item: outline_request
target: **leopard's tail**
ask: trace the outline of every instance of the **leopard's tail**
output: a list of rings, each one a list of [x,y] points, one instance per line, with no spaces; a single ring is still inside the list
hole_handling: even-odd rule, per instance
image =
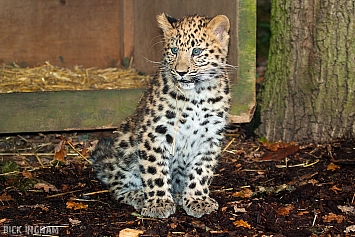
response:
[[[92,152],[91,154],[90,161],[91,161],[97,176],[97,178],[107,185],[108,181],[108,175],[110,170],[112,170],[113,164],[115,162],[115,158],[114,139],[109,137],[105,138],[100,139],[95,148]]]

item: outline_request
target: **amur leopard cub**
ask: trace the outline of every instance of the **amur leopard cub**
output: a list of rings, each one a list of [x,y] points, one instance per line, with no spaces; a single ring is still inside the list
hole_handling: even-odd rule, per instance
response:
[[[157,15],[158,26],[163,30],[165,43],[159,72],[141,99],[134,115],[125,120],[120,126],[116,138],[105,138],[99,141],[91,156],[98,177],[103,183],[107,184],[112,194],[118,201],[128,204],[141,211],[142,216],[166,218],[175,212],[176,204],[181,205],[188,215],[199,217],[217,210],[219,204],[209,196],[210,192],[209,187],[220,155],[224,128],[227,118],[230,105],[230,89],[227,71],[227,59],[230,23],[226,16],[220,15],[210,18],[197,15],[185,17],[177,20],[165,14]]]

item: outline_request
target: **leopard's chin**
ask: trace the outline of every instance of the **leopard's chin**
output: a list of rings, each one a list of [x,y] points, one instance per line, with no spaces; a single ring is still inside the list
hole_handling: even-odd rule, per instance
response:
[[[194,89],[195,87],[195,83],[191,82],[190,83],[182,82],[178,82],[178,85],[180,89],[189,90]]]

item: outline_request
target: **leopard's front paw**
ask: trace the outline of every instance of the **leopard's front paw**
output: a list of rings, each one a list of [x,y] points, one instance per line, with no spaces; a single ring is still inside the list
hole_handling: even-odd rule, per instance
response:
[[[158,198],[156,199],[146,200],[144,204],[144,206],[141,212],[141,215],[156,218],[166,218],[170,216],[171,214],[175,213],[175,208],[176,210],[175,204],[172,198]]]
[[[185,210],[187,214],[197,218],[199,218],[205,214],[209,214],[214,211],[218,210],[218,203],[212,198],[208,197],[204,199],[203,198],[199,198],[187,197],[188,198],[184,198],[183,205],[183,209]]]

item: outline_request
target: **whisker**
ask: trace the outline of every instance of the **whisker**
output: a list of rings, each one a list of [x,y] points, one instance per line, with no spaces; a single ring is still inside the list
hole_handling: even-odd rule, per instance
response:
[[[155,64],[159,64],[160,66],[161,62],[159,61],[154,61],[147,58],[143,56],[143,57],[147,62]]]
[[[230,68],[236,70],[240,67],[239,66],[235,66],[230,64],[224,63],[226,64],[221,64],[221,68],[222,67],[225,69]]]
[[[158,41],[152,45],[151,46],[148,50],[148,51],[152,50],[153,47],[161,43],[165,44],[164,43],[164,40],[160,41]],[[161,51],[160,49],[159,53]],[[163,49],[163,48],[162,47],[162,49]]]
[[[151,41],[150,44],[152,44],[152,43],[156,38],[160,38],[160,37],[164,38],[164,35],[159,35],[155,36]],[[160,40],[160,42],[161,42],[161,41]]]

